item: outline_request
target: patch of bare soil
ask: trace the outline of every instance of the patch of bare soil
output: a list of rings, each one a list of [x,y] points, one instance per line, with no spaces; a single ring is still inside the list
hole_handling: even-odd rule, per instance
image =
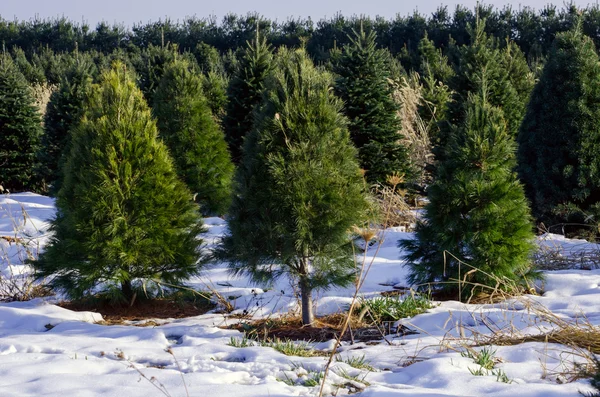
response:
[[[129,322],[141,322],[133,325],[148,326],[158,325],[151,319],[176,319],[196,316],[204,314],[215,307],[204,301],[196,302],[162,298],[158,299],[137,300],[132,307],[126,304],[121,305],[104,302],[96,302],[92,303],[85,301],[67,301],[59,303],[59,306],[74,311],[86,311],[97,312],[102,314],[104,320],[102,324],[108,325],[123,324]]]
[[[228,326],[229,329],[236,329],[245,333],[248,338],[262,340],[300,340],[316,342],[322,342],[337,338],[339,335],[345,319],[345,314],[339,313],[335,314],[316,318],[312,325],[303,325],[300,317],[290,316],[274,319],[253,320],[241,321],[236,324]],[[383,338],[383,336],[389,333],[385,329],[367,325],[366,323],[357,321],[353,315],[350,326],[341,339],[345,341],[363,341]]]

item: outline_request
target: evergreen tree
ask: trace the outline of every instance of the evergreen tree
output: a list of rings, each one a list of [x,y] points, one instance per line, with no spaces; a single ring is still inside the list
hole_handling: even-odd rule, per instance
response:
[[[252,128],[253,122],[253,110],[260,102],[265,79],[272,69],[272,47],[268,45],[265,37],[261,37],[257,31],[256,38],[252,43],[248,42],[239,62],[236,66],[227,91],[228,102],[223,123],[226,137],[234,162],[238,163],[241,158],[244,138]]]
[[[361,29],[360,33],[354,32],[354,37],[350,37],[351,43],[345,47],[342,54],[334,63],[334,69],[339,77],[336,83],[336,93],[345,102],[344,112],[349,120],[349,131],[358,150],[361,165],[366,171],[367,180],[372,183],[385,183],[387,177],[393,173],[410,173],[406,149],[400,142],[403,138],[399,133],[400,125],[397,115],[398,107],[392,98],[391,86],[388,82],[390,72],[386,65],[386,56],[384,51],[376,49],[375,32],[367,34]]]
[[[470,29],[471,43],[457,48],[458,54],[454,77],[450,79],[449,87],[453,92],[453,100],[449,104],[449,116],[448,121],[455,126],[461,125],[466,114],[470,94],[480,92],[484,83],[483,73],[486,75],[485,83],[487,92],[487,99],[492,106],[500,107],[504,115],[509,133],[515,138],[525,113],[525,107],[531,90],[533,86],[533,76],[530,72],[524,56],[514,44],[509,43],[505,49],[501,49],[496,39],[487,35],[485,31],[485,20],[477,20],[475,27]],[[436,156],[439,160],[443,160],[444,153],[452,128],[442,128]]]
[[[236,189],[228,221],[230,234],[224,238],[223,249],[228,255],[234,272],[250,274],[256,282],[265,282],[286,274],[298,282],[302,300],[302,316],[304,325],[313,323],[312,302],[312,289],[349,284],[354,278],[352,254],[349,238],[349,228],[360,221],[366,207],[364,185],[356,159],[356,151],[350,141],[345,119],[341,113],[342,103],[331,93],[332,76],[314,67],[304,50],[281,50],[277,69],[268,80],[264,102],[257,116],[255,126],[245,143],[243,159],[238,169]]]
[[[169,148],[175,162],[178,174],[187,185],[192,192],[196,193],[204,213],[209,214],[223,214],[229,208],[233,167],[223,134],[214,118],[202,90],[202,77],[191,70],[191,65],[185,60],[177,59],[166,67],[160,84],[154,96],[154,113],[157,119],[160,136]]]
[[[37,177],[34,172],[36,164],[36,153],[38,149],[41,130],[41,121],[30,89],[25,78],[19,71],[8,54],[0,54],[0,184],[5,189],[15,192],[26,190],[35,190],[38,183]]]
[[[560,206],[576,206],[585,211],[595,203],[600,202],[600,101],[600,63],[593,41],[578,28],[557,35],[539,81],[535,87],[518,137],[519,147],[519,173],[532,204],[534,216],[541,221],[552,223],[567,220],[555,213]]]
[[[85,113],[73,133],[72,148],[64,167],[64,181],[56,200],[57,214],[52,223],[53,234],[45,251],[34,264],[39,277],[49,277],[54,288],[64,291],[72,297],[80,297],[91,292],[98,286],[104,286],[131,302],[135,297],[133,282],[139,278],[163,280],[174,284],[196,272],[200,241],[196,237],[201,228],[201,219],[191,193],[177,177],[167,149],[157,137],[156,125],[141,92],[136,86],[133,78],[121,63],[115,63],[112,69],[103,73],[100,84],[93,86]]]
[[[519,183],[513,170],[515,166],[515,145],[500,109],[489,104],[484,93],[477,96],[471,95],[467,103],[465,121],[452,135],[447,158],[437,165],[435,182],[429,188],[429,203],[426,207],[424,218],[416,227],[416,240],[402,240],[399,245],[406,250],[405,257],[409,271],[409,280],[412,284],[441,283],[439,287],[450,292],[459,291],[458,279],[462,281],[466,276],[468,283],[479,283],[493,287],[497,284],[493,277],[517,282],[530,271],[528,264],[534,241],[528,206],[522,187]],[[461,292],[471,292],[474,284],[464,285]],[[471,266],[478,270],[473,273]]]
[[[46,185],[49,185],[51,194],[56,194],[60,188],[60,168],[70,147],[70,130],[81,118],[84,106],[84,102],[88,95],[91,88],[94,65],[89,57],[82,55],[77,60],[67,71],[61,82],[59,89],[51,95],[47,108],[44,120],[44,133],[41,140],[41,150],[38,155],[40,163],[40,173]]]

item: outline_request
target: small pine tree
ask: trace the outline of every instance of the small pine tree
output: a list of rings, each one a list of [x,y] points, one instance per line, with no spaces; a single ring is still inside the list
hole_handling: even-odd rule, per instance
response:
[[[248,42],[239,62],[236,66],[227,91],[228,100],[223,125],[226,137],[234,162],[238,163],[241,159],[244,137],[252,130],[253,120],[253,110],[260,102],[265,80],[272,68],[272,47],[268,45],[265,37],[261,37],[257,31],[256,38],[252,43]]]
[[[197,194],[197,198],[205,214],[224,214],[229,207],[231,191],[231,182],[234,170],[223,134],[213,116],[202,90],[202,77],[191,70],[191,65],[185,60],[177,59],[166,67],[160,84],[154,96],[154,113],[157,119],[160,136],[169,148],[175,162],[178,174],[187,185],[191,191]]]
[[[348,118],[351,137],[359,151],[360,164],[366,171],[366,179],[372,183],[385,183],[387,177],[395,172],[406,174],[410,172],[406,148],[400,143],[403,137],[399,134],[400,124],[397,116],[398,106],[392,98],[392,88],[388,82],[390,72],[386,64],[385,52],[376,48],[376,36],[374,32],[367,34],[361,29],[360,33],[354,32],[354,36],[349,38],[351,43],[344,48],[342,54],[334,60],[334,71],[339,77],[336,83],[336,93],[345,102],[344,113]]]
[[[67,71],[61,82],[59,89],[51,95],[47,108],[44,121],[44,133],[41,140],[41,149],[38,155],[40,163],[40,173],[46,185],[50,186],[50,193],[54,195],[59,191],[61,182],[60,171],[64,158],[70,147],[70,129],[78,122],[82,115],[85,101],[91,88],[94,65],[88,57],[78,56],[77,60]]]
[[[36,165],[36,153],[38,149],[41,132],[41,121],[30,89],[26,80],[16,67],[8,54],[4,53],[0,57],[0,184],[3,188],[12,192],[27,190],[35,190],[38,186],[38,179],[34,172]]]
[[[363,181],[356,159],[356,151],[350,140],[345,119],[341,113],[342,103],[331,92],[332,76],[316,68],[304,50],[281,50],[277,69],[268,80],[264,102],[257,116],[255,127],[246,140],[243,159],[238,169],[236,190],[228,221],[230,233],[223,241],[223,249],[232,262],[232,271],[250,274],[256,282],[265,282],[286,274],[298,281],[302,299],[302,318],[305,325],[313,322],[312,303],[312,289],[349,284],[355,278],[349,235],[350,227],[360,221],[366,206]]]
[[[519,281],[529,270],[528,261],[533,248],[534,237],[527,203],[524,192],[513,171],[515,164],[515,145],[500,109],[489,104],[483,94],[469,98],[465,122],[452,136],[447,158],[436,168],[436,179],[429,189],[429,203],[426,207],[423,221],[417,224],[415,240],[401,240],[400,247],[405,249],[410,282],[417,285],[428,283],[441,283],[439,287],[453,293],[459,290],[458,281],[466,277],[469,282],[492,286],[496,285],[495,277],[506,280]],[[461,292],[472,290],[472,284],[468,284]],[[473,273],[471,266],[478,270]]]
[[[196,273],[200,241],[196,237],[201,228],[201,219],[191,194],[177,177],[167,149],[157,137],[156,125],[141,92],[136,86],[133,78],[120,63],[115,63],[112,69],[103,73],[100,84],[93,86],[84,116],[73,132],[72,147],[64,167],[64,181],[56,200],[57,216],[52,222],[53,235],[46,249],[34,264],[39,277],[49,277],[52,286],[76,298],[91,292],[98,286],[103,285],[132,303],[134,297],[133,280],[140,278],[162,280],[173,283]]]
[[[539,220],[551,225],[557,222],[564,222],[569,219],[556,214],[560,206],[576,206],[585,211],[600,200],[600,96],[600,63],[593,41],[582,33],[579,26],[568,32],[557,34],[541,76],[533,91],[518,137],[519,149],[519,173],[531,202],[534,216]]]

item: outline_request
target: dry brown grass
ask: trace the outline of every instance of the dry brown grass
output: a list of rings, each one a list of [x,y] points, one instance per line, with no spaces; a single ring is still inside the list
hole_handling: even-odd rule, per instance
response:
[[[430,140],[430,133],[432,120],[423,120],[419,113],[419,109],[424,103],[422,91],[423,91],[419,76],[415,71],[407,77],[402,77],[401,81],[391,81],[394,87],[393,98],[399,106],[398,117],[401,122],[401,128],[400,133],[403,137],[403,143],[408,148],[409,160],[413,166],[414,170],[414,177],[410,182],[416,185],[423,187],[429,182],[429,175],[425,168],[433,161],[432,147]]]
[[[34,98],[36,107],[43,121],[50,98],[53,92],[57,90],[58,86],[46,83],[41,84],[36,84],[30,87]]]

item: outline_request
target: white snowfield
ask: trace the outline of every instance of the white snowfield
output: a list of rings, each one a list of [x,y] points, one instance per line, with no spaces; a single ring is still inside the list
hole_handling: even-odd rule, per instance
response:
[[[289,357],[267,347],[253,346],[238,348],[229,345],[231,338],[243,339],[240,332],[218,327],[240,321],[215,313],[179,320],[157,321],[162,325],[149,327],[100,325],[101,315],[89,312],[73,312],[54,305],[59,297],[0,304],[0,396],[112,396],[143,397],[167,395],[174,396],[316,396],[320,389],[306,380],[319,378],[327,357]],[[447,396],[530,397],[576,396],[592,391],[587,380],[568,381],[575,364],[583,360],[566,346],[542,342],[531,342],[510,346],[492,346],[496,360],[495,371],[474,375],[480,367],[461,352],[461,345],[502,332],[517,335],[535,334],[551,329],[553,325],[540,311],[531,310],[530,305],[542,305],[560,319],[571,323],[583,318],[589,323],[600,327],[600,270],[565,270],[546,273],[542,294],[495,305],[468,305],[457,302],[444,302],[423,314],[401,321],[404,325],[420,333],[408,336],[392,336],[369,343],[343,344],[339,359],[364,358],[375,370],[357,369],[341,361],[335,361],[325,387],[326,395],[343,395],[359,390],[363,397],[387,397],[404,396],[437,397]],[[232,301],[239,313],[245,311],[257,317],[273,316],[299,310],[292,287],[284,279],[268,289],[251,285],[246,279],[231,277],[222,263],[203,271],[202,277],[188,281],[190,286],[205,290],[207,282]],[[33,254],[46,243],[48,222],[54,213],[53,201],[47,197],[27,193],[0,196],[0,236],[15,237],[28,244]],[[368,256],[373,265],[362,292],[367,297],[405,284],[405,273],[396,243],[398,239],[412,236],[392,229],[387,231],[376,257]],[[26,275],[31,269],[22,263],[24,254],[10,237],[0,241],[0,268],[3,277]],[[318,293],[316,311],[318,315],[341,311],[349,304],[353,289],[335,289]],[[209,248],[225,230],[224,220],[212,218],[205,220],[209,229],[204,238]],[[545,244],[554,243],[568,246],[571,242],[559,236],[545,235]],[[326,351],[334,344],[329,342],[311,344],[317,349]],[[576,247],[596,249],[594,245],[577,241]],[[375,246],[368,255],[375,255]]]

